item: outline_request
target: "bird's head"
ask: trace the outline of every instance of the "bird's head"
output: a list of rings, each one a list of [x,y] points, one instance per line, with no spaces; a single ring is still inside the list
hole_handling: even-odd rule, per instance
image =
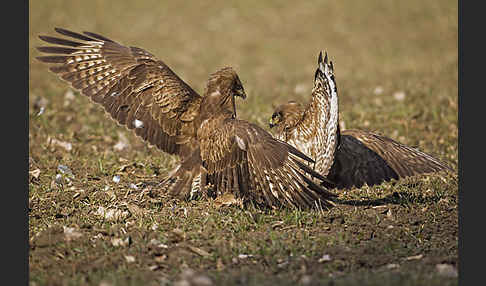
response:
[[[233,112],[235,118],[236,116],[235,97],[240,97],[245,100],[246,94],[237,73],[230,67],[225,67],[210,75],[205,92],[205,100],[207,105],[212,106],[215,112],[218,109]]]
[[[277,130],[281,131],[295,127],[298,123],[302,117],[303,113],[303,108],[301,104],[294,101],[290,101],[286,103],[278,106],[277,106],[274,111],[269,121],[269,127],[272,128],[276,127]]]

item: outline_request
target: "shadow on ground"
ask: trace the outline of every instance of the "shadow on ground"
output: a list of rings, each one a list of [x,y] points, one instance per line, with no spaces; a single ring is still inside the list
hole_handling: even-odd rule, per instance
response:
[[[419,204],[430,203],[435,203],[442,199],[442,196],[434,195],[425,197],[421,194],[419,195],[405,191],[400,192],[394,192],[382,198],[376,198],[368,199],[364,198],[348,200],[348,199],[340,200],[342,199],[336,199],[335,202],[339,204],[357,206],[377,206],[381,205],[394,204],[403,205],[411,203]]]

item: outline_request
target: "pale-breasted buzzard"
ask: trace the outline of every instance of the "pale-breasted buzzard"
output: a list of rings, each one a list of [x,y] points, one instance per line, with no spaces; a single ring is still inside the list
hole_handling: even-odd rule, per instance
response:
[[[315,73],[314,85],[310,103],[306,106],[294,101],[277,106],[270,120],[270,128],[275,128],[277,138],[287,142],[315,160],[315,170],[328,178],[337,188],[361,187],[365,182],[370,186],[394,179],[402,178],[419,174],[448,170],[452,170],[446,164],[430,155],[381,135],[359,130],[346,130],[340,131],[339,124],[338,101],[338,94],[332,61],[328,61],[327,52],[323,61],[321,52],[318,58],[318,67]]]

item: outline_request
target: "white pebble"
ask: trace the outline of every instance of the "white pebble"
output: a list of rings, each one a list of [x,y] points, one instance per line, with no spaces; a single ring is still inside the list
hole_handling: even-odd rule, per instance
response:
[[[113,177],[113,182],[118,183],[120,182],[120,176],[116,175],[114,176]]]

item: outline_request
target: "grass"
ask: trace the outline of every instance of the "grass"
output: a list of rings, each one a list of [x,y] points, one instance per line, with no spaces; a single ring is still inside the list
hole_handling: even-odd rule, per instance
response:
[[[318,52],[325,49],[334,63],[340,98],[340,118],[345,127],[373,130],[437,156],[457,169],[458,108],[457,1],[341,1],[337,2],[307,1],[302,3],[270,1],[192,3],[151,1],[30,1],[29,46],[29,275],[30,285],[170,285],[184,282],[220,285],[236,284],[247,285],[458,285],[458,277],[441,274],[436,265],[446,264],[458,268],[458,182],[455,174],[430,175],[339,192],[339,206],[327,211],[241,209],[235,206],[218,208],[210,200],[174,201],[143,182],[155,182],[164,177],[178,160],[146,145],[109,119],[100,108],[75,92],[74,97],[66,96],[69,87],[47,71],[47,67],[33,58],[40,54],[33,48],[41,44],[37,34],[54,34],[53,27],[97,32],[125,44],[143,47],[163,60],[197,91],[202,92],[208,75],[222,66],[231,65],[237,70],[249,98],[238,102],[238,116],[265,127],[275,105],[291,99],[305,101],[309,99]],[[125,138],[128,147],[119,152],[114,146]],[[58,165],[68,166],[73,175],[60,172]],[[403,100],[397,100],[393,95],[400,91],[405,93]],[[113,176],[120,176],[120,183],[113,182]],[[63,143],[72,143],[69,151]]]

